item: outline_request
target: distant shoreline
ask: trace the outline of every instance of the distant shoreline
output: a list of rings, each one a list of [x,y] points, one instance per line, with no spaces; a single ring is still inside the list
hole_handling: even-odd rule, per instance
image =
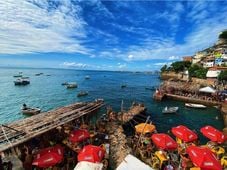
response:
[[[67,68],[47,68],[43,67],[45,68],[39,67],[18,67],[14,66],[16,67],[10,66],[0,66],[0,69],[43,69],[58,70],[67,70],[82,71],[91,71],[106,72],[119,72],[134,73],[153,73],[157,74],[158,73],[159,75],[160,71],[156,70],[152,71],[137,71],[121,70],[97,70],[83,69]]]

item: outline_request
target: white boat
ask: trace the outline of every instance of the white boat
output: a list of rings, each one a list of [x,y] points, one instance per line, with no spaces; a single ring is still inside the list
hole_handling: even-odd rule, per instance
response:
[[[24,76],[22,74],[22,72],[19,72],[19,74],[12,76],[16,78]]]
[[[84,79],[90,79],[90,76],[88,75],[84,77],[86,78]]]
[[[14,82],[15,85],[25,85],[30,84],[30,82],[29,77],[22,77],[20,78],[19,78],[16,80]]]
[[[41,112],[41,109],[37,108],[30,108],[28,107],[24,108],[24,106],[21,110],[22,113],[24,114],[33,115],[37,114]]]
[[[79,86],[75,83],[69,83],[65,86],[69,89],[70,88],[77,88]]]
[[[78,93],[77,96],[77,97],[81,97],[89,95],[88,94],[88,92],[86,91],[82,91]]]
[[[164,114],[171,113],[176,113],[178,111],[179,107],[168,107],[166,106],[162,111],[162,113],[166,113]]]
[[[195,108],[199,108],[203,109],[207,107],[207,106],[200,104],[186,103],[185,102],[185,106],[188,107]]]

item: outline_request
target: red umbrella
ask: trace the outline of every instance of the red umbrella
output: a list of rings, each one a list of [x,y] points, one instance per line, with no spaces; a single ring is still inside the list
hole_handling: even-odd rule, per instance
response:
[[[214,154],[210,149],[203,147],[193,146],[189,146],[186,151],[188,153],[190,158],[194,165],[199,167],[203,170],[221,170],[222,168],[220,161],[217,160]]]
[[[100,162],[101,162],[101,161],[103,158],[105,154],[105,152],[102,147],[91,145],[86,145],[78,155],[78,161],[86,161],[95,163]]]
[[[60,145],[56,145],[56,146],[43,149],[39,151],[35,157],[35,159],[33,161],[32,165],[33,165],[37,166],[41,168],[45,168],[53,166],[59,163],[63,160],[64,149]]]
[[[225,141],[225,137],[223,133],[215,128],[211,126],[206,126],[202,128],[201,127],[200,131],[203,135],[210,139],[211,141],[219,143],[223,143]]]
[[[174,135],[185,142],[190,142],[194,141],[198,139],[198,137],[196,133],[186,127],[187,126],[180,125],[176,127],[173,127],[171,130]]]
[[[175,150],[177,148],[177,144],[169,135],[162,133],[158,133],[160,134],[153,134],[151,138],[155,145],[160,148],[166,150]]]
[[[80,142],[86,139],[90,138],[90,135],[88,131],[84,129],[80,129],[78,130],[72,131],[70,135],[69,140],[73,143]]]

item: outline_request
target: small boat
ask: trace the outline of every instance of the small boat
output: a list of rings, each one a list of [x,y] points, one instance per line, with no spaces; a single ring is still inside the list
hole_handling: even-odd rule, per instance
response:
[[[166,106],[162,111],[162,113],[166,114],[169,113],[176,113],[178,111],[179,107],[168,107]]]
[[[85,79],[88,79],[86,80],[90,79],[90,77],[88,74],[86,77],[85,75]]]
[[[78,93],[77,96],[77,97],[81,97],[89,95],[88,94],[88,92],[86,91],[82,91]]]
[[[199,108],[203,109],[207,107],[207,106],[200,104],[186,103],[185,104],[186,107],[195,108]]]
[[[61,84],[63,85],[68,85],[69,83],[68,82],[64,82],[64,83]]]
[[[19,71],[19,74],[13,76],[13,77],[18,78],[23,76],[21,71],[20,73]]]
[[[158,88],[153,86],[151,87],[145,87],[145,90],[149,90],[153,91],[157,89]]]
[[[127,86],[128,85],[125,84],[121,85],[121,88],[126,88]]]
[[[26,106],[26,104],[23,104],[23,108],[22,106],[21,111],[23,114],[33,115],[37,114],[41,112],[41,109],[37,108],[31,108]]]
[[[30,84],[30,82],[29,77],[22,77],[20,78],[19,78],[16,80],[14,82],[15,85],[25,85]]]
[[[24,114],[34,115],[40,113],[41,111],[41,109],[37,108],[28,108],[26,109],[21,109],[21,112]]]
[[[79,86],[75,83],[69,83],[65,86],[69,89],[72,88],[77,88]]]

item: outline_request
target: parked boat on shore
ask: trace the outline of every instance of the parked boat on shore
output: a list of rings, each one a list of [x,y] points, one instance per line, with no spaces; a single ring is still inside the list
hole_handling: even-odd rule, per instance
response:
[[[16,80],[14,82],[15,85],[25,85],[30,84],[30,82],[29,77],[22,77],[20,78],[19,78]]]
[[[207,106],[200,104],[186,103],[185,104],[186,107],[194,108],[198,108],[203,109],[207,108]]]
[[[178,111],[179,107],[168,107],[166,106],[162,111],[163,114],[174,113],[176,113]]]

